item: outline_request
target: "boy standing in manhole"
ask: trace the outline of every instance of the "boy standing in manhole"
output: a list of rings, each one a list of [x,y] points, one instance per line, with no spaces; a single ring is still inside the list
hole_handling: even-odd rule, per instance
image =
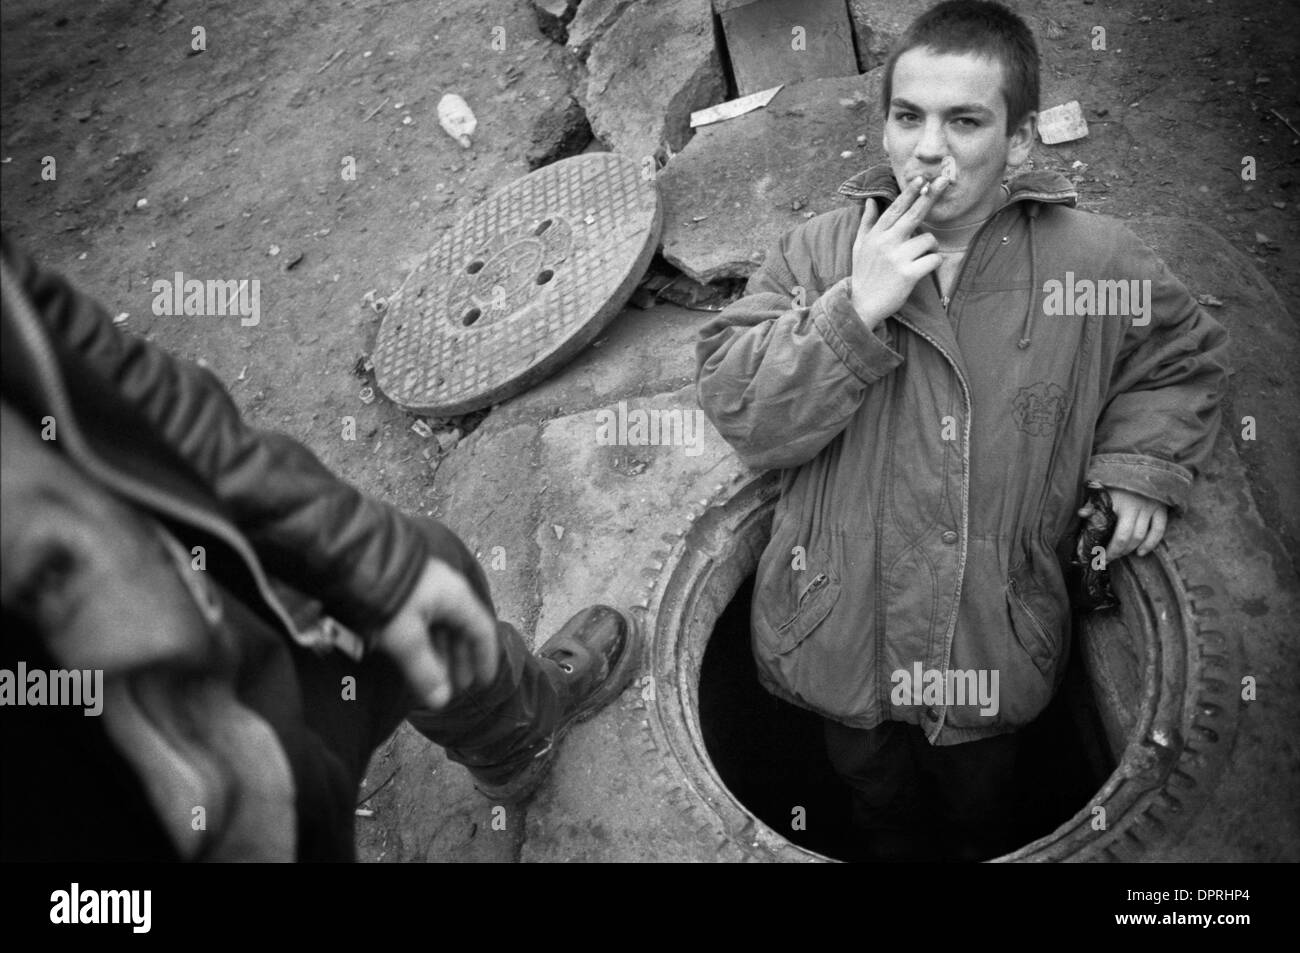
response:
[[[738,301],[702,330],[697,352],[699,404],[748,466],[782,470],[772,538],[759,564],[752,614],[753,645],[761,681],[773,694],[823,715],[830,761],[854,791],[854,829],[870,858],[982,859],[1010,850],[1011,787],[1020,731],[1044,711],[1065,674],[1071,611],[1060,555],[1073,549],[1087,481],[1107,488],[1117,519],[1104,559],[1149,554],[1163,536],[1170,512],[1186,505],[1197,468],[1212,450],[1225,382],[1225,334],[1146,246],[1116,220],[1075,210],[1077,194],[1067,179],[1054,172],[1014,173],[1030,156],[1038,107],[1038,57],[1032,33],[1020,18],[996,3],[956,0],[924,12],[909,28],[885,67],[883,144],[890,163],[860,173],[840,188],[855,205],[816,218],[784,235]],[[919,816],[928,797],[937,810]]]

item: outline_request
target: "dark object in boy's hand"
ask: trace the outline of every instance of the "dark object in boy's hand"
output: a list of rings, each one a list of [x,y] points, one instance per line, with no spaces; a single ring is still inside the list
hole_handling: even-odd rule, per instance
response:
[[[1084,505],[1079,511],[1083,524],[1076,545],[1072,565],[1075,570],[1072,600],[1076,608],[1085,611],[1094,611],[1116,607],[1119,602],[1113,590],[1105,561],[1104,552],[1117,524],[1109,493],[1103,485],[1096,481],[1089,481],[1086,485]]]

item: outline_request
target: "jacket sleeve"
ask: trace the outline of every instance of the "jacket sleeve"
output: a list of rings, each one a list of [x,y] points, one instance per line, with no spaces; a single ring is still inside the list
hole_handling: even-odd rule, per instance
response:
[[[886,344],[889,329],[883,323],[875,333],[867,330],[853,307],[847,276],[824,289],[817,275],[818,266],[833,274],[838,252],[831,238],[858,218],[839,211],[801,225],[779,241],[747,284],[746,293],[702,329],[696,346],[698,402],[710,420],[747,466],[757,469],[796,467],[812,459],[845,428],[860,406],[868,387],[902,363],[902,357]],[[797,306],[798,288],[804,288],[807,306]]]
[[[247,426],[225,388],[211,372],[176,358],[144,339],[118,331],[102,305],[77,291],[60,276],[40,268],[6,240],[4,252],[67,368],[70,364],[97,375],[133,407],[216,497],[226,516],[246,537],[269,573],[321,600],[331,615],[366,638],[393,616],[415,586],[424,565],[425,549],[419,530],[392,506],[367,497],[332,474],[305,446],[284,435]]]
[[[1211,453],[1220,423],[1220,407],[1227,383],[1225,328],[1208,315],[1151,249],[1126,230],[1112,261],[1111,274],[1148,283],[1146,314],[1129,319],[1113,365],[1102,413],[1098,420],[1087,476],[1104,484],[1137,493],[1179,509],[1186,507],[1196,472]]]

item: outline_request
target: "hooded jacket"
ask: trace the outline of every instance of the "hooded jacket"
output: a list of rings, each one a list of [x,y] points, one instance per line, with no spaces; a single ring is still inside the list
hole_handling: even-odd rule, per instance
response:
[[[879,165],[839,187],[854,204],[812,219],[783,236],[747,284],[746,294],[701,330],[697,348],[698,403],[747,465],[780,470],[781,490],[769,543],[760,560],[752,609],[752,640],[761,682],[777,696],[855,728],[871,728],[890,720],[920,725],[932,744],[953,744],[1008,732],[1030,723],[1046,706],[1062,678],[1069,643],[1070,607],[1059,553],[1070,548],[1085,480],[1135,492],[1177,509],[1185,507],[1197,468],[1212,449],[1225,382],[1226,334],[1146,246],[1117,220],[1076,210],[1077,192],[1057,173],[1026,173],[1003,185],[1007,200],[973,238],[948,301],[932,275],[917,283],[905,304],[874,331],[867,331],[850,300],[851,255],[865,200],[886,207],[899,193],[890,168]]]

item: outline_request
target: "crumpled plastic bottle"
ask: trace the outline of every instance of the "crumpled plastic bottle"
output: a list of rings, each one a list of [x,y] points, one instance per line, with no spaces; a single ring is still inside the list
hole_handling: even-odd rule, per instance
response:
[[[455,93],[448,93],[441,98],[436,109],[440,124],[447,133],[459,142],[463,148],[471,148],[471,137],[475,132],[477,125],[476,117],[464,99]]]

